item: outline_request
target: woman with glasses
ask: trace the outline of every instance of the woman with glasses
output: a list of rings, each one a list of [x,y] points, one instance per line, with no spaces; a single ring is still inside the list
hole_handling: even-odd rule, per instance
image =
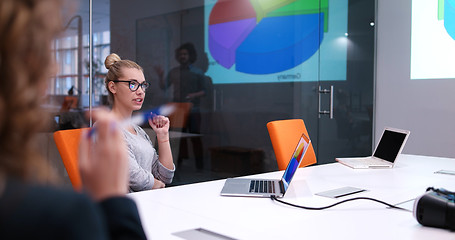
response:
[[[156,134],[158,145],[158,154],[153,146],[152,142],[144,130],[139,125],[131,124],[123,128],[123,133],[128,147],[130,180],[129,191],[134,192],[159,188],[163,188],[167,184],[171,183],[174,175],[175,167],[173,161],[169,140],[169,132],[170,122],[167,117],[158,115],[148,120],[149,124]],[[109,94],[108,99],[112,106],[112,112],[120,122],[130,119],[133,112],[141,109],[145,96],[145,90],[150,86],[145,80],[142,68],[135,62],[128,60],[122,60],[117,54],[113,53],[105,59],[105,66],[108,70],[105,80],[105,85]]]

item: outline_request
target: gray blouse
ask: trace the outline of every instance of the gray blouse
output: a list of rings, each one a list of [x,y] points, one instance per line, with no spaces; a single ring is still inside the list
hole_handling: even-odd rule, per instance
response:
[[[126,141],[129,158],[129,192],[134,192],[153,189],[154,179],[155,178],[167,184],[171,183],[174,175],[175,167],[171,170],[161,164],[158,154],[153,146],[153,144],[146,132],[140,127],[136,125],[133,125],[136,135],[131,133],[127,129],[122,129]]]

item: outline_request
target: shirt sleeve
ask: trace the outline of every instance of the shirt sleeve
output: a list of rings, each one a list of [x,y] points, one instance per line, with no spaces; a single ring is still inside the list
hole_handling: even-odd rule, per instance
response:
[[[175,169],[175,164],[174,166],[174,170],[171,170],[162,165],[160,161],[159,160],[155,160],[153,163],[152,168],[152,172],[155,177],[161,181],[166,184],[168,184],[172,183],[173,178]]]
[[[140,166],[136,160],[134,155],[133,150],[130,145],[128,145],[129,165],[129,186],[131,190],[137,192],[135,191],[151,190],[154,184],[154,176],[151,172],[144,169]]]
[[[159,180],[166,184],[168,184],[172,183],[173,178],[175,170],[175,165],[173,165],[173,169],[172,170],[167,168],[163,165],[161,163],[159,160],[159,156],[156,152],[156,149],[155,152],[154,156],[152,160],[152,167],[151,171],[154,177]],[[153,147],[153,144],[151,140],[145,131],[140,131]]]
[[[130,191],[136,192],[138,191],[151,190],[154,184],[155,178],[161,181],[166,184],[172,183],[173,178],[175,169],[175,165],[172,170],[165,167],[160,163],[158,155],[148,135],[143,129],[139,127],[135,127],[136,130],[139,136],[141,136],[147,140],[143,143],[151,145],[149,146],[152,151],[149,155],[139,154],[138,156],[136,151],[139,151],[141,146],[137,146],[130,142],[128,138],[126,139],[127,147],[129,158],[129,176],[130,174],[129,185]],[[139,163],[145,161],[151,163],[146,168],[144,165]],[[136,159],[137,156],[142,157],[141,159]]]

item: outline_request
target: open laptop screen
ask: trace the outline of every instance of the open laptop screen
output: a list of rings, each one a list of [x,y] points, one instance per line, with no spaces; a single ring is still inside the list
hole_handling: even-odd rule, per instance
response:
[[[376,149],[373,155],[375,157],[392,162],[394,162],[402,147],[403,146],[408,134],[406,132],[394,131],[390,129],[385,129]]]
[[[282,180],[285,188],[287,188],[302,160],[309,146],[311,141],[310,140],[306,135],[302,134],[298,143],[296,147],[289,163],[283,175]]]

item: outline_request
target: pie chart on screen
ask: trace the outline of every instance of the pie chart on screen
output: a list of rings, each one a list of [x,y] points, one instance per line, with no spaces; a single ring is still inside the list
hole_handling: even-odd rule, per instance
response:
[[[444,26],[447,32],[452,38],[453,39],[455,39],[455,0],[445,0],[443,3],[438,6],[438,8],[442,8],[444,13],[443,12]]]
[[[227,69],[235,67],[235,71],[251,74],[271,74],[291,69],[303,63],[316,53],[323,39],[324,33],[328,31],[328,0],[229,0],[218,0],[210,12],[208,27],[208,42],[210,54],[221,66]]]

